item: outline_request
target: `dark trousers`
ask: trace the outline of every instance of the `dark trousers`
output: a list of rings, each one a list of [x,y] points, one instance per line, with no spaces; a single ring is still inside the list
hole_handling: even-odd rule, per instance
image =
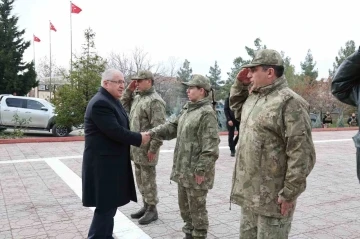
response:
[[[117,209],[118,208],[114,208],[105,210],[101,210],[97,208],[96,208],[94,212],[94,214],[92,222],[89,231],[88,235],[88,239],[110,239],[114,238],[112,236],[114,224],[114,217],[116,213]]]
[[[233,121],[233,126],[229,126],[227,122],[228,134],[228,141],[229,147],[231,151],[235,150],[235,147],[238,141],[239,135],[238,133],[234,140],[234,135],[235,127],[238,132],[239,132],[239,127],[240,123],[235,121]]]

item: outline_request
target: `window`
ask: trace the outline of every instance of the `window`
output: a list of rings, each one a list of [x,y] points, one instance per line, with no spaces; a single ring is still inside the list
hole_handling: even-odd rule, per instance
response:
[[[28,109],[41,110],[42,106],[43,107],[45,106],[41,103],[37,101],[33,100],[27,100],[27,107]]]
[[[7,106],[10,107],[22,108],[23,100],[18,98],[7,98],[6,101]]]

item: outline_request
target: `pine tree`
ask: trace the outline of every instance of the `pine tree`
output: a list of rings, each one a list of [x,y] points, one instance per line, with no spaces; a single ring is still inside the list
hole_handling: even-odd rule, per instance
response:
[[[30,41],[25,41],[23,37],[25,30],[18,30],[17,24],[18,20],[16,16],[11,14],[13,7],[14,0],[3,0],[0,4],[0,94],[7,94],[26,95],[32,88],[37,86],[36,75],[33,62],[23,62],[23,55],[25,51],[30,45]]]
[[[63,86],[57,89],[54,101],[58,115],[57,118],[57,123],[62,125],[71,126],[76,126],[83,123],[83,118],[88,102],[97,92],[101,84],[101,73],[105,71],[106,61],[95,52],[95,46],[94,42],[95,34],[90,28],[85,31],[85,42],[82,53],[79,57],[75,57],[72,70],[66,78],[69,84]]]
[[[182,66],[177,73],[177,77],[178,81],[182,82],[186,82],[190,81],[190,80],[192,76],[192,68],[190,67],[190,63],[186,58]],[[180,87],[181,91],[180,96],[182,99],[187,99],[187,95],[186,91],[187,87],[188,86],[182,85],[182,87]]]
[[[345,42],[345,48],[341,47],[339,51],[338,52],[338,56],[335,57],[335,61],[333,64],[333,69],[331,70],[329,70],[329,76],[332,77],[337,69],[345,59],[355,52],[356,50],[355,42],[352,40]]]
[[[302,71],[302,73],[308,83],[311,84],[315,82],[317,77],[318,77],[318,72],[317,68],[315,71],[316,62],[314,62],[314,60],[310,49],[309,49],[305,58],[305,61],[300,63]]]
[[[182,82],[187,82],[191,79],[192,73],[192,68],[190,67],[190,63],[186,58],[182,66],[177,73],[177,78]]]
[[[224,81],[222,81],[221,76],[221,70],[218,65],[216,60],[214,66],[211,66],[209,70],[209,75],[207,75],[207,77],[210,81],[210,83],[213,89],[215,90],[219,90],[221,85],[224,84]]]

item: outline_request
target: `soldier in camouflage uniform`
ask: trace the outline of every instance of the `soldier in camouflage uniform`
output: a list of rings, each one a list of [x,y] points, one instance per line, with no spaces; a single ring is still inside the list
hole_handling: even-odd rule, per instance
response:
[[[309,115],[309,106],[307,102],[289,88],[283,74],[284,70],[283,61],[279,53],[273,50],[267,49],[258,51],[250,64],[243,66],[237,77],[231,89],[230,105],[235,114],[235,118],[240,121],[240,136],[236,152],[236,159],[231,194],[231,201],[241,206],[240,238],[245,239],[255,238],[268,239],[281,239],[288,238],[297,198],[306,189],[306,179],[313,168],[315,163],[315,151],[311,134],[311,123]]]
[[[152,138],[159,138],[165,140],[170,140],[177,137],[174,153],[173,166],[171,176],[171,180],[178,183],[178,200],[181,216],[185,223],[183,230],[187,239],[194,238],[198,239],[206,238],[209,224],[206,206],[207,191],[213,187],[215,172],[215,163],[219,154],[219,139],[216,113],[212,107],[209,95],[211,88],[209,80],[203,76],[199,75],[194,75],[189,83],[182,83],[189,87],[187,93],[190,101],[186,104],[177,118],[153,129],[149,131]]]
[[[165,113],[165,103],[160,96],[155,90],[153,86],[153,74],[149,71],[140,71],[138,76],[132,78],[133,81],[130,83],[121,99],[123,105],[127,112],[129,112],[130,124],[130,130],[138,132],[145,132],[152,128],[165,123],[166,114]],[[149,143],[140,147],[131,147],[131,158],[134,163],[136,180],[138,188],[143,198],[144,205],[140,210],[130,215],[133,218],[139,219],[139,224],[145,225],[157,220],[158,216],[156,205],[158,203],[156,179],[156,167],[159,155],[159,149],[162,144],[162,141],[157,139],[152,139]],[[136,87],[137,89],[136,95],[134,92]]]

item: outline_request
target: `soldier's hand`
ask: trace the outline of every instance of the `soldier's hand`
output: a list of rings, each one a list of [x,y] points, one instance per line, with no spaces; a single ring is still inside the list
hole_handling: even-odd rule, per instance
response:
[[[142,132],[141,134],[142,138],[142,145],[147,144],[150,140],[151,138],[149,133],[147,131],[146,133]]]
[[[195,175],[195,179],[196,183],[200,185],[201,183],[205,181],[205,177],[203,176],[201,176]]]
[[[156,157],[156,153],[151,153],[153,152],[148,151],[148,155],[147,153],[149,162],[152,162],[155,158]]]
[[[248,74],[250,70],[249,68],[243,68],[237,75],[237,80],[238,80],[244,84],[245,85],[249,85],[251,82],[249,76],[248,78]]]
[[[290,211],[293,210],[294,206],[294,203],[292,202],[288,202],[284,200],[282,200],[279,196],[278,200],[278,204],[280,204],[281,208],[281,213],[283,216],[287,216]]]
[[[231,128],[233,126],[233,122],[230,120],[229,119],[228,124]]]
[[[128,86],[127,89],[129,89],[132,93],[136,88],[136,80],[132,80]]]

